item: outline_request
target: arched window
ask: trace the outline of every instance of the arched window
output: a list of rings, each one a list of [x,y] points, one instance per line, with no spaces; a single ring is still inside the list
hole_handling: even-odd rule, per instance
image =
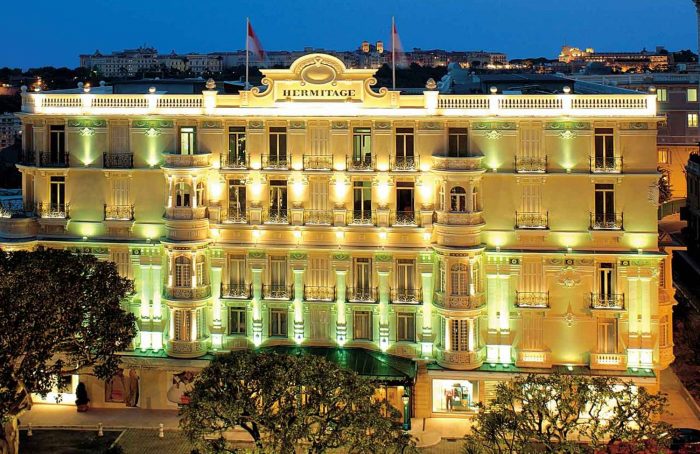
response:
[[[458,296],[464,296],[468,295],[469,280],[468,269],[467,265],[463,263],[453,264],[450,270],[450,277],[451,295]]]
[[[196,186],[196,192],[197,202],[198,206],[206,205],[205,195],[205,185],[203,182],[199,182]]]
[[[191,264],[190,259],[186,256],[182,255],[175,258],[175,287],[191,287]]]
[[[205,257],[202,255],[198,255],[196,261],[196,274],[197,286],[201,286],[205,284]]]
[[[466,205],[467,197],[466,192],[464,188],[459,186],[451,188],[450,195],[450,207],[451,211],[456,212],[466,212],[467,208],[467,203]]]
[[[176,196],[175,205],[178,207],[191,207],[191,186],[184,182],[180,182],[176,184]]]

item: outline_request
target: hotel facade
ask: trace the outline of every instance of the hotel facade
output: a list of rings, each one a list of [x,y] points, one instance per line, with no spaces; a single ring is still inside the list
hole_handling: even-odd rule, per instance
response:
[[[219,95],[213,80],[201,94],[181,95],[159,91],[156,80],[148,93],[114,94],[109,86],[64,91],[23,93],[23,202],[2,206],[0,246],[8,250],[46,246],[93,254],[116,263],[120,272],[136,282],[127,307],[138,317],[138,335],[123,356],[124,372],[106,384],[88,376],[72,378],[86,382],[93,406],[175,407],[196,374],[214,354],[234,349],[262,348],[323,354],[376,379],[386,398],[399,407],[406,401],[413,417],[468,415],[492,394],[497,383],[521,372],[614,375],[657,390],[659,372],[672,362],[672,289],[669,253],[657,245],[656,96],[558,78],[548,80],[549,94],[529,94],[487,83],[481,93],[443,94],[430,83],[419,95],[374,88],[373,70],[349,69],[333,56],[313,54],[298,58],[289,69],[264,69],[263,86],[235,95]],[[71,383],[59,391],[70,397]]]

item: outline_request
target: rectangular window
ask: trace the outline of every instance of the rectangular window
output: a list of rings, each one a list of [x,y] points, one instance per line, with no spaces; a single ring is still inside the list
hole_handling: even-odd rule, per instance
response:
[[[231,307],[229,310],[229,335],[246,335],[246,309],[242,307]]]
[[[698,127],[698,114],[696,113],[688,113],[687,116],[687,123],[688,127]]]
[[[661,164],[670,164],[670,153],[668,149],[660,148],[662,149],[658,149],[658,163]]]
[[[326,123],[322,125],[318,125],[310,126],[309,130],[310,138],[310,146],[311,155],[316,156],[323,156],[328,154],[329,140],[329,127]]]
[[[615,282],[614,263],[598,263],[598,294],[603,298],[610,299],[615,292]]]
[[[372,190],[370,181],[353,181],[353,209],[355,213],[354,216],[363,219],[371,219],[372,200],[371,195]]]
[[[468,128],[449,128],[448,133],[448,156],[453,157],[464,157],[468,156]]]
[[[595,148],[595,168],[599,169],[602,168],[609,169],[607,168],[615,169],[614,140],[613,128],[595,128],[595,134],[594,138]]]
[[[269,132],[269,155],[270,163],[280,164],[278,165],[286,164],[287,160],[287,140],[286,127],[270,127]]]
[[[192,311],[188,310],[175,310],[173,323],[174,329],[174,340],[179,341],[192,341]]]
[[[396,147],[396,157],[397,161],[402,160],[413,159],[414,155],[414,128],[397,128],[395,141]]]
[[[614,200],[614,184],[595,184],[595,211],[596,221],[605,222],[614,222],[615,207]]]
[[[399,342],[415,342],[415,333],[416,329],[415,317],[415,313],[399,312],[397,314],[397,328],[396,340]]]
[[[660,102],[667,102],[668,100],[668,92],[666,88],[657,88],[656,94],[657,96],[657,101]]]
[[[306,279],[307,285],[316,288],[327,288],[332,286],[331,273],[331,266],[329,257],[325,256],[311,256],[308,260],[308,270],[306,274]]]
[[[51,212],[65,212],[65,176],[52,176],[50,180],[50,202],[51,206],[50,208]]]
[[[229,283],[233,288],[233,286],[238,287],[244,286],[246,282],[246,257],[243,255],[234,255],[230,256],[228,265],[229,265]]]
[[[116,207],[128,206],[130,203],[129,184],[131,179],[127,177],[127,178],[111,177],[112,202]]]
[[[120,276],[129,278],[130,274],[130,263],[131,265],[129,250],[116,249],[112,249],[110,252],[110,260],[116,264],[118,272]]]
[[[353,162],[360,164],[370,165],[372,160],[372,152],[371,128],[354,128],[353,133]]]
[[[178,256],[175,261],[175,287],[190,287],[192,283],[191,278],[191,272],[192,272],[190,260],[184,256]]]
[[[330,211],[330,200],[328,192],[329,183],[328,178],[322,177],[320,178],[311,178],[310,181],[311,203],[311,209],[321,211]]]
[[[411,259],[397,259],[396,264],[396,287],[399,292],[411,291],[415,290],[415,260]]]
[[[115,154],[122,153],[129,153],[129,125],[113,125],[110,129],[110,152]]]
[[[50,162],[53,164],[62,164],[66,162],[65,149],[65,125],[50,125]]]
[[[282,212],[286,213],[287,207],[287,181],[283,180],[271,180],[269,184],[270,184],[270,212]]]
[[[190,155],[196,153],[196,127],[180,127],[180,155]]]
[[[469,346],[470,346],[469,337],[469,320],[456,320],[450,320],[451,340],[451,347],[452,351],[459,351],[463,352],[470,351]]]
[[[285,309],[270,309],[270,337],[288,337],[288,311]]]
[[[280,288],[284,288],[286,286],[287,268],[287,256],[270,256],[270,282],[271,286]]]
[[[396,223],[400,224],[405,223],[412,223],[415,221],[414,216],[414,182],[400,182],[396,182],[396,206],[397,216]]]
[[[540,350],[544,347],[543,336],[543,320],[544,318],[541,312],[523,311],[522,316],[523,329],[522,344],[522,350]]]
[[[229,146],[228,165],[229,167],[244,168],[246,167],[246,127],[229,127]]]
[[[372,313],[369,311],[353,311],[353,338],[356,340],[372,340]]]
[[[598,353],[609,354],[613,354],[617,353],[617,319],[598,319]]]
[[[369,258],[354,258],[354,287],[358,290],[368,291],[372,286],[372,260]]]
[[[687,91],[687,101],[690,102],[697,102],[698,100],[698,89],[696,88],[688,88]]]
[[[228,217],[229,221],[238,222],[245,222],[246,218],[246,187],[245,180],[235,179],[229,180],[228,203]]]

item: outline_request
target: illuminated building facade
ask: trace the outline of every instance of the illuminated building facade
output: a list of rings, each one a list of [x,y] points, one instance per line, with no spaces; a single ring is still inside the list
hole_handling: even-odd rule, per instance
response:
[[[673,361],[671,327],[673,296],[669,256],[658,247],[656,217],[656,97],[608,87],[599,94],[573,80],[560,78],[551,94],[519,94],[497,87],[473,94],[443,94],[429,88],[417,96],[372,87],[374,70],[348,69],[332,55],[312,54],[297,59],[289,69],[264,69],[266,87],[229,95],[219,94],[212,80],[200,95],[165,94],[154,87],[144,94],[111,94],[111,87],[23,94],[23,206],[5,207],[0,222],[3,248],[59,247],[93,254],[116,263],[121,273],[135,280],[136,290],[128,306],[137,316],[139,333],[130,352],[124,354],[124,374],[106,385],[86,376],[93,406],[134,404],[149,408],[168,408],[211,354],[232,349],[262,347],[335,349],[342,356],[366,352],[386,366],[399,356],[414,367],[404,387],[386,386],[386,397],[396,403],[408,392],[414,417],[467,413],[492,394],[495,384],[517,372],[575,371],[624,377],[656,389],[658,373]]]

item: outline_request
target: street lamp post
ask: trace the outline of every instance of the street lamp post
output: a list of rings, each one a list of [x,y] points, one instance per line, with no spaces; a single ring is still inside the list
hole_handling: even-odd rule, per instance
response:
[[[403,429],[407,431],[411,429],[410,405],[410,394],[408,386],[404,386],[404,393],[402,397],[403,407]]]

